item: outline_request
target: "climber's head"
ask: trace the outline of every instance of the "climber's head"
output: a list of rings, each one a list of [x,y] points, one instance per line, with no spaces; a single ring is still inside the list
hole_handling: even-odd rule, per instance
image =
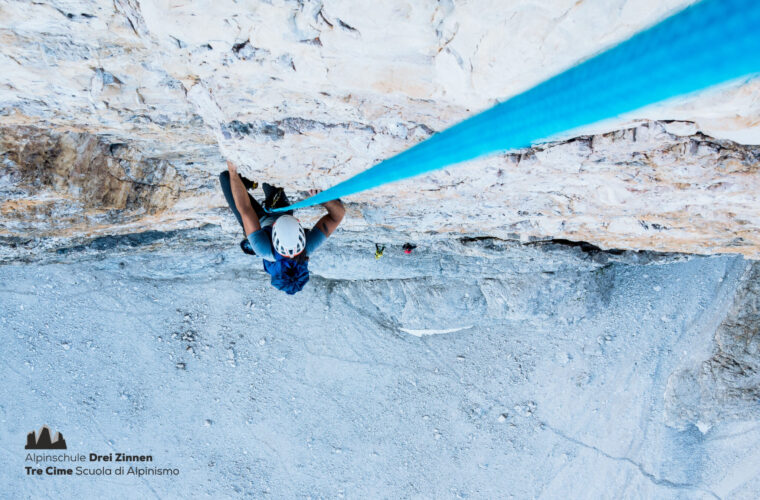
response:
[[[305,233],[298,220],[291,215],[282,215],[276,219],[272,227],[272,241],[276,252],[285,257],[293,258],[300,254],[304,251],[306,243]]]

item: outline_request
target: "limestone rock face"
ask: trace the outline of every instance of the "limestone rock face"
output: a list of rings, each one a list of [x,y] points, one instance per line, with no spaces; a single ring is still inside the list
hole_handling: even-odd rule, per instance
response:
[[[221,221],[234,232],[215,181],[226,157],[235,160],[249,176],[286,186],[294,199],[303,196],[310,187],[326,188],[562,70],[691,3],[683,0],[653,1],[577,2],[568,0],[504,2],[481,0],[475,2],[271,1],[55,0],[35,2],[1,1],[0,62],[1,190],[3,194],[1,237],[15,241],[46,237],[54,247],[74,238],[196,227]],[[747,79],[718,89],[654,106],[526,150],[492,157],[350,197],[347,235],[392,229],[412,238],[486,236],[524,241],[547,239],[586,241],[605,248],[697,253],[740,253],[753,259],[760,256],[758,193],[759,93],[758,81]],[[318,209],[302,213],[307,222],[318,216]]]
[[[738,420],[756,418],[760,413],[757,403],[760,396],[760,264],[747,265],[740,284],[734,294],[726,316],[715,331],[715,348],[711,357],[700,364],[674,373],[670,376],[665,396],[667,412],[671,425],[681,428],[696,424],[704,432],[717,423],[726,420]]]
[[[175,204],[179,197],[180,183],[175,169],[165,160],[150,158],[139,159],[133,156],[128,160],[119,159],[120,151],[126,145],[104,143],[101,137],[79,132],[50,132],[28,127],[2,129],[0,140],[6,153],[4,159],[9,172],[10,182],[3,187],[9,191],[4,202],[0,207],[9,230],[33,237],[59,237],[65,234],[75,235],[115,223],[125,223],[137,216],[153,216],[162,209]]]

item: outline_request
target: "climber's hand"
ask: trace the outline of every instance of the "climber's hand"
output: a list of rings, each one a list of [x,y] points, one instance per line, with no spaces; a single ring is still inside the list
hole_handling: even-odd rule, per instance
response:
[[[229,172],[232,173],[237,173],[237,166],[229,160],[227,160],[227,164]]]
[[[342,203],[340,199],[335,199],[337,200],[333,200],[325,202],[321,204],[323,206],[329,210],[331,206],[334,207],[342,207]],[[309,196],[311,197],[316,195],[322,191],[323,190],[315,189],[310,189],[309,192]]]

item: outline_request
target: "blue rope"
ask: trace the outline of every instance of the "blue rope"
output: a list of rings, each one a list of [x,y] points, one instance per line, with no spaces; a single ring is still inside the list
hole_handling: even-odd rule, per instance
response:
[[[620,44],[512,98],[458,124],[308,199],[274,211],[278,212],[307,207],[496,152],[527,147],[556,134],[616,116],[673,97],[690,93],[740,77],[760,72],[760,0],[704,0],[691,6]]]

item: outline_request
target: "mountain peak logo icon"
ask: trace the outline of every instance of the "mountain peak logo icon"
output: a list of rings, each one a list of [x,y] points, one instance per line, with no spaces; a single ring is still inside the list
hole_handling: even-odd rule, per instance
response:
[[[45,425],[40,430],[38,435],[35,435],[35,430],[27,434],[27,441],[25,449],[60,449],[64,450],[67,449],[66,443],[63,435],[59,432],[56,433],[55,441],[51,440],[51,430]]]

